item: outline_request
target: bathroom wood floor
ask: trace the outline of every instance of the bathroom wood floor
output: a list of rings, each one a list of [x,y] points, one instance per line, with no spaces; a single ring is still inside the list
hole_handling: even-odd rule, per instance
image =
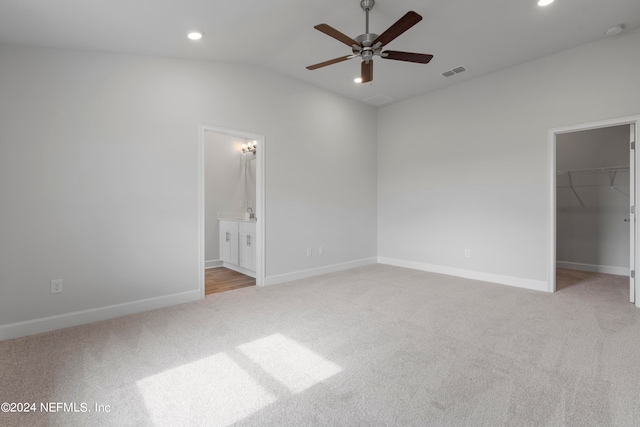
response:
[[[210,294],[232,290],[250,286],[255,286],[256,282],[254,278],[245,275],[223,267],[205,269],[205,296]]]

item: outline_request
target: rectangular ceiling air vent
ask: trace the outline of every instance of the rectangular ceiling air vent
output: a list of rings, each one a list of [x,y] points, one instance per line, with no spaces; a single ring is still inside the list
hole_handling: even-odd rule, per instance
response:
[[[460,66],[450,70],[446,71],[442,73],[442,76],[446,77],[450,77],[463,72],[467,70],[466,69],[464,66]]]

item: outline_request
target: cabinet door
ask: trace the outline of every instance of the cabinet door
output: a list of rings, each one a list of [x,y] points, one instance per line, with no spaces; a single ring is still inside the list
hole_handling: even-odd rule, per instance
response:
[[[225,230],[224,229],[220,231],[220,257],[221,261],[236,265],[238,265],[239,260],[238,257],[238,233],[233,231]]]
[[[255,243],[255,233],[250,233],[242,231],[239,233],[240,239],[240,266],[249,270],[255,271],[255,260],[256,256]]]

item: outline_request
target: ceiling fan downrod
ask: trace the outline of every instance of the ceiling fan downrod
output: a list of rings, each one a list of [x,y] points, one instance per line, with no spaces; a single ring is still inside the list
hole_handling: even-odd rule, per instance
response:
[[[360,5],[361,3],[361,8],[365,11],[366,15],[366,29],[365,33],[369,33],[369,12],[373,7],[375,3],[375,0],[361,0]]]
[[[366,14],[366,24],[365,33],[358,36],[355,39],[360,45],[353,46],[353,51],[354,55],[359,56],[368,64],[375,54],[379,54],[379,48],[377,53],[375,47],[372,48],[372,42],[379,36],[376,34],[369,33],[369,13],[375,4],[375,0],[361,0],[360,5],[363,10]]]

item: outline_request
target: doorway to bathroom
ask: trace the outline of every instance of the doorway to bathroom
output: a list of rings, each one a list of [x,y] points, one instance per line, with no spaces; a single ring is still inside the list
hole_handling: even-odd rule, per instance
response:
[[[202,274],[201,289],[203,297],[209,294],[255,285],[262,286],[264,277],[264,234],[265,226],[264,203],[264,135],[206,125],[201,125],[199,150],[200,164],[199,178],[200,184],[200,257],[199,264]]]

